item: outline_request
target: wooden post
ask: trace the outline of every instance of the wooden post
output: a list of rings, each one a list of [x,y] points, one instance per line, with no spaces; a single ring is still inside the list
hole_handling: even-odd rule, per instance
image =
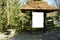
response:
[[[45,34],[46,30],[46,21],[45,23],[46,17],[46,12],[44,12],[44,26],[43,31]]]
[[[32,34],[32,12],[30,10],[30,31]]]

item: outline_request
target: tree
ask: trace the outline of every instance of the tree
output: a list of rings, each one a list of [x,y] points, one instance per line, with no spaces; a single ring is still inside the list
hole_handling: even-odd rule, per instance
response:
[[[6,15],[6,1],[2,0],[0,0],[0,31],[5,31],[7,29],[5,28],[7,23],[6,18],[7,20]]]
[[[60,9],[60,0],[54,0],[58,9]],[[57,11],[57,16],[60,16],[60,11]]]
[[[56,4],[56,5],[59,9],[60,4],[60,0],[54,0]]]

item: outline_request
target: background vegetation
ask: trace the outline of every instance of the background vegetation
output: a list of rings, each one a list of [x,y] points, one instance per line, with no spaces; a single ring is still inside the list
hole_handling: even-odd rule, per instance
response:
[[[24,13],[21,12],[20,7],[21,7],[21,4],[20,4],[19,0],[0,0],[0,30],[2,32],[6,31],[7,29],[11,28],[11,29],[18,29],[19,30],[19,29],[24,29],[25,28],[29,30],[28,28],[29,28],[30,25],[29,19],[30,20],[30,12],[27,11],[27,12]],[[37,1],[37,0],[33,0],[33,1]],[[42,0],[39,0],[39,1],[42,1]],[[58,0],[57,1],[55,1],[57,3]],[[60,5],[58,7],[60,7]],[[58,13],[60,13],[59,11]],[[28,0],[25,1],[28,1]],[[32,1],[32,0],[31,1]],[[60,4],[60,3],[59,3]],[[59,14],[58,15],[59,15]]]

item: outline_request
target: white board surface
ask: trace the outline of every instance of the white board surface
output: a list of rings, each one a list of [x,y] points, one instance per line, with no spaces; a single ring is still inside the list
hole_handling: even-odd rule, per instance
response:
[[[44,28],[44,12],[32,12],[32,28]]]

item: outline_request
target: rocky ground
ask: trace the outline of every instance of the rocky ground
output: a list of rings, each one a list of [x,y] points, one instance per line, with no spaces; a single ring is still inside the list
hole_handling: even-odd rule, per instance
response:
[[[41,32],[37,33],[38,32],[29,33],[25,32],[21,34],[17,34],[15,37],[9,38],[8,37],[4,38],[6,36],[2,37],[2,39],[0,39],[1,40],[60,40],[60,28],[58,28],[51,31],[46,32],[48,33],[39,33]],[[0,37],[1,38],[1,34]]]
[[[33,33],[31,34],[27,33],[19,34],[12,39],[15,40],[60,40],[60,28],[56,28],[58,29],[54,29],[53,31],[49,31],[48,33],[38,33],[40,34]]]

